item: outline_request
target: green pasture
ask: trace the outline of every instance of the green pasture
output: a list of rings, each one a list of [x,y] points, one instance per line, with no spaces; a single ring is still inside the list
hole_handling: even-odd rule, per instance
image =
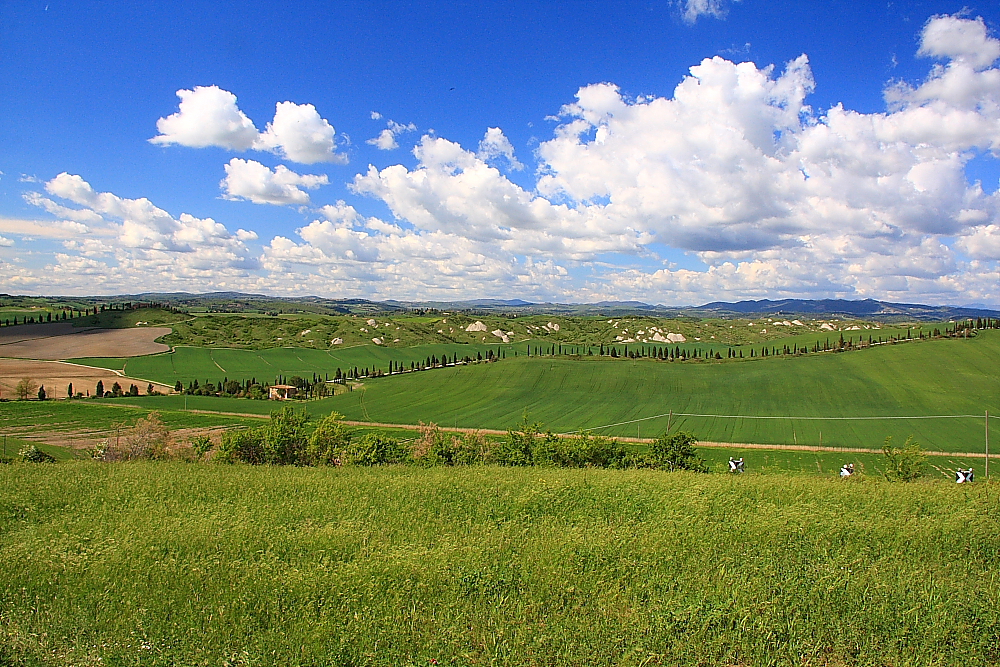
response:
[[[136,404],[136,399],[76,399],[78,400],[14,401],[0,403],[0,433],[5,433],[12,437],[29,433],[34,435],[72,431],[111,431],[119,424],[131,424],[151,411],[158,411],[167,427],[171,429],[194,428],[207,428],[232,424],[250,423],[247,420],[225,415],[208,414],[170,409],[161,410],[158,406],[152,404],[145,406]],[[269,406],[273,408],[275,404],[261,401]]]
[[[21,450],[26,447],[34,445],[38,449],[50,455],[57,461],[66,461],[76,459],[81,457],[81,453],[65,447],[57,446],[48,444],[0,434],[0,461],[6,462],[15,459]]]
[[[337,370],[377,368],[387,372],[390,361],[408,367],[412,363],[425,362],[429,357],[485,355],[488,350],[508,356],[548,358],[598,357],[601,345],[585,345],[541,339],[533,339],[515,344],[464,343],[432,343],[403,347],[360,345],[322,349],[303,347],[281,347],[257,350],[226,347],[180,346],[168,353],[128,358],[86,358],[69,360],[77,363],[121,371],[132,377],[173,385],[178,379],[186,385],[194,380],[218,382],[224,377],[241,380],[256,379],[261,382],[273,382],[278,375],[312,378],[314,373],[322,377],[333,377]],[[688,355],[698,354],[703,358],[717,352],[728,362],[728,350],[733,348],[749,359],[751,346],[730,346],[711,341],[690,341],[682,344],[614,344],[615,352],[622,356],[632,353],[651,355],[659,349],[682,351]],[[798,334],[767,343],[769,354],[773,346],[780,352],[782,345],[803,347],[837,343],[841,333],[833,335]],[[875,339],[907,335],[907,328],[872,331]],[[846,332],[845,340],[857,342],[862,332]],[[759,357],[764,346],[752,346]]]
[[[815,338],[839,338],[840,333],[822,330],[823,323],[842,329],[858,327],[859,331],[844,331],[845,338],[905,335],[905,327],[896,326],[878,329],[877,323],[835,318],[824,320],[805,319],[800,326],[787,326],[767,319],[668,318],[641,316],[618,318],[583,316],[530,315],[519,317],[442,313],[432,316],[401,313],[366,315],[325,315],[305,313],[264,316],[257,314],[182,314],[150,308],[137,310],[109,310],[78,320],[80,325],[107,327],[130,327],[139,322],[170,325],[173,331],[159,340],[172,346],[223,347],[258,350],[279,347],[291,347],[324,350],[334,348],[332,341],[339,338],[344,346],[372,345],[373,338],[380,338],[386,347],[407,347],[430,344],[485,344],[499,340],[491,333],[498,329],[511,335],[511,341],[520,344],[532,339],[543,344],[600,345],[616,344],[616,338],[651,341],[654,328],[667,332],[683,334],[689,343],[724,349],[728,346],[772,344],[790,337],[800,337],[811,345]],[[466,331],[469,325],[479,322],[486,326],[486,331]],[[923,323],[924,331],[931,331],[934,325]]]
[[[0,665],[24,665],[620,665],[947,665],[982,666],[1000,663],[999,498],[993,486],[821,479],[800,475],[739,477],[664,472],[481,468],[306,469],[163,463],[110,464],[71,462],[55,465],[0,465]]]
[[[310,405],[316,415],[335,410],[357,420],[396,423],[433,422],[449,426],[504,429],[516,425],[524,414],[561,433],[587,428],[604,435],[653,437],[670,426],[690,430],[703,440],[718,441],[878,448],[889,434],[900,444],[911,434],[927,449],[960,452],[981,451],[984,442],[983,411],[1000,412],[997,398],[1000,387],[1000,331],[982,331],[973,339],[915,340],[856,351],[709,362],[670,362],[589,356],[550,355],[526,357],[526,345],[502,346],[507,357],[498,363],[444,368],[366,380],[358,390]],[[376,367],[386,370],[390,361],[406,364],[433,356],[470,355],[488,349],[471,345],[428,345],[405,348],[362,346],[331,351],[285,348],[258,351],[211,348],[179,348],[172,353],[127,359],[88,359],[81,362],[123,370],[131,376],[168,383],[228,378],[273,381],[276,376],[332,376],[336,369]],[[270,405],[237,399],[203,399],[211,402],[207,410],[268,413]],[[926,417],[939,415],[973,415],[957,419],[842,419],[862,417]],[[180,397],[162,397],[176,408]],[[722,417],[692,417],[684,413]]]
[[[223,348],[178,347],[173,352],[130,358],[90,358],[72,360],[77,363],[122,371],[129,376],[173,385],[178,379],[186,385],[193,380],[218,382],[224,377],[241,380],[255,378],[260,382],[273,383],[278,375],[312,378],[313,374],[333,378],[338,367],[344,372],[356,367],[360,369],[377,367],[386,373],[390,362],[403,363],[408,368],[411,362],[424,362],[431,356],[452,358],[456,355],[475,357],[477,353],[485,355],[488,350],[496,354],[502,347],[505,354],[514,354],[511,345],[459,344],[428,344],[404,348],[394,348],[369,345],[327,350],[318,350],[306,348],[274,348],[263,350],[252,350]]]
[[[684,363],[583,357],[579,359],[510,357],[498,363],[443,369],[368,380],[363,389],[329,399],[326,404],[351,419],[392,423],[434,422],[442,425],[503,429],[516,425],[525,414],[559,433],[588,428],[605,435],[653,437],[669,426],[693,431],[701,440],[878,448],[889,434],[900,444],[911,434],[927,449],[960,452],[983,450],[985,409],[1000,414],[1000,332],[990,331],[971,339],[924,340],[857,351],[712,363]],[[929,416],[937,415],[973,415],[958,419],[843,420],[835,418]],[[741,415],[779,419],[668,416],[670,412],[706,415]]]
[[[307,411],[316,421],[333,410],[332,398],[280,405],[274,402],[245,399],[174,395],[113,399],[39,402],[35,401],[6,402],[0,409],[0,439],[5,433],[9,439],[5,458],[12,458],[26,444],[35,444],[61,461],[77,456],[72,450],[44,443],[47,435],[56,438],[67,432],[94,431],[107,434],[119,426],[128,427],[151,412],[157,412],[170,430],[200,428],[257,426],[275,409],[289,405],[295,409]],[[726,473],[728,457],[744,457],[748,471],[766,474],[800,473],[836,477],[841,466],[850,462],[869,475],[880,476],[885,464],[880,453],[752,449],[734,445],[725,447],[699,447],[698,453],[715,473]],[[926,473],[929,478],[951,479],[954,469],[973,467],[980,478],[985,472],[982,457],[929,456]],[[359,438],[372,431],[407,442],[418,436],[417,431],[394,428],[358,426],[349,428]],[[645,451],[645,444],[625,443],[626,447]]]

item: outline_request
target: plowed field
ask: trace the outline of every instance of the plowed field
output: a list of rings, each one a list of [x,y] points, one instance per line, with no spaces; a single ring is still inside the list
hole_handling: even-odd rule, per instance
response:
[[[170,327],[143,327],[118,329],[75,328],[71,324],[62,322],[0,328],[0,357],[53,360],[86,357],[131,357],[167,351],[169,346],[155,342],[156,338],[170,333]]]
[[[66,398],[68,385],[72,382],[75,392],[94,393],[98,380],[102,381],[107,391],[117,380],[126,391],[130,384],[136,384],[142,393],[146,392],[147,381],[120,376],[109,370],[87,367],[64,362],[12,359],[0,359],[0,398],[15,398],[14,388],[22,378],[30,378],[38,385],[44,385],[49,398]],[[173,387],[154,383],[154,389],[169,394]]]

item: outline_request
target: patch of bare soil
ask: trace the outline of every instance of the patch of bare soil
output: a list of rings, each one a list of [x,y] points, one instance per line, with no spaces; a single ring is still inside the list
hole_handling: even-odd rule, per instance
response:
[[[17,437],[26,440],[83,451],[96,448],[103,440],[112,439],[123,434],[131,424],[108,424],[106,428],[100,429],[70,429],[64,430],[54,429],[50,426],[40,427],[36,429],[17,429]],[[170,439],[173,444],[188,443],[197,436],[207,435],[217,446],[228,427],[204,427],[170,430]]]
[[[14,391],[17,384],[24,378],[30,378],[39,386],[44,385],[49,398],[66,398],[69,383],[73,384],[74,392],[94,393],[98,380],[102,381],[107,391],[116,381],[121,384],[124,390],[128,390],[130,384],[136,384],[141,393],[145,393],[149,382],[115,374],[114,371],[84,366],[65,362],[13,359],[0,359],[0,398],[16,398]],[[174,388],[153,382],[155,390],[165,393],[171,393]]]
[[[170,327],[139,327],[127,329],[117,329],[75,328],[69,323],[42,324],[0,328],[0,357],[53,360],[89,357],[129,357],[168,351],[170,346],[155,342],[156,338],[170,333]]]

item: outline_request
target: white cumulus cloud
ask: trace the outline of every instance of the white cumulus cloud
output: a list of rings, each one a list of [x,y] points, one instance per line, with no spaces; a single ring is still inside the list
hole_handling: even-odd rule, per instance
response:
[[[253,147],[276,153],[292,161],[304,164],[314,164],[320,162],[333,162],[346,163],[346,156],[335,152],[335,131],[328,121],[321,117],[312,104],[296,104],[292,102],[279,102],[276,106],[275,116],[272,122],[268,124],[265,132],[261,135]]]
[[[925,297],[954,302],[962,286],[1000,296],[987,278],[970,279],[973,262],[995,257],[992,225],[1000,224],[1000,200],[967,181],[964,168],[976,149],[1000,149],[1000,71],[992,67],[995,40],[981,31],[981,21],[939,16],[928,22],[921,35],[921,52],[949,59],[916,85],[897,84],[887,89],[888,112],[864,114],[837,106],[819,113],[806,102],[815,85],[806,55],[793,60],[781,71],[715,57],[694,66],[670,97],[626,99],[612,83],[586,86],[560,112],[555,137],[538,145],[539,175],[534,192],[520,188],[487,162],[507,153],[500,131],[489,130],[477,154],[444,139],[425,136],[413,151],[419,162],[413,170],[397,165],[356,175],[352,190],[384,201],[396,217],[423,232],[446,233],[493,245],[512,255],[590,263],[610,255],[656,258],[658,244],[685,251],[707,264],[707,270],[578,267],[595,275],[576,293],[679,303],[720,295],[752,296],[773,294]],[[973,36],[956,46],[943,37],[956,32]]]
[[[225,168],[226,176],[220,183],[225,198],[234,200],[245,199],[257,204],[302,205],[309,203],[310,197],[303,189],[314,189],[328,183],[328,177],[324,175],[301,175],[280,164],[273,171],[259,162],[237,158],[232,158]]]
[[[237,107],[237,99],[234,94],[214,86],[197,86],[193,90],[179,89],[176,94],[181,99],[178,112],[157,121],[158,135],[148,141],[162,145],[173,144],[197,148],[212,146],[239,151],[250,149],[258,139],[258,131],[251,120]]]
[[[894,82],[885,89],[886,109],[866,114],[840,105],[815,110],[808,98],[818,85],[805,54],[778,68],[712,57],[694,65],[668,96],[630,98],[611,82],[586,85],[557,113],[555,130],[533,152],[537,167],[530,183],[516,183],[501,169],[519,166],[511,143],[499,128],[489,128],[477,146],[465,147],[429,132],[413,147],[415,165],[370,166],[348,184],[352,192],[385,203],[393,219],[365,216],[344,200],[319,208],[297,231],[263,239],[258,258],[245,247],[257,235],[185,214],[175,217],[144,199],[125,199],[95,190],[80,177],[62,174],[25,199],[59,220],[48,223],[0,220],[0,234],[22,240],[30,227],[41,238],[64,240],[64,251],[43,274],[0,265],[0,279],[19,289],[73,283],[108,289],[135,276],[169,276],[171,285],[382,298],[466,298],[510,293],[526,299],[585,301],[628,299],[674,304],[761,297],[867,297],[937,303],[1000,302],[1000,198],[966,176],[971,159],[995,160],[1000,151],[1000,71],[997,67],[997,42],[980,19],[939,15],[921,28],[919,53],[933,59],[923,80]],[[225,196],[264,203],[308,205],[310,191],[328,179],[234,157],[226,167]],[[272,147],[289,144],[280,122],[269,125]],[[303,113],[329,139],[318,115],[292,104],[288,118]],[[412,127],[388,122],[386,147]],[[697,16],[724,10],[723,3],[696,2]],[[687,257],[691,267],[678,268],[678,255]]]
[[[922,33],[920,48],[918,52],[921,55],[946,59],[959,63],[967,64],[977,69],[987,68],[1000,57],[1000,40],[990,37],[982,17],[972,20],[952,16],[938,16],[929,20]]]
[[[405,125],[389,119],[386,128],[381,131],[379,135],[365,142],[376,147],[381,150],[392,150],[398,148],[398,143],[395,138],[404,132],[411,132],[416,130],[416,124],[410,123]],[[380,118],[382,116],[373,112],[372,119]]]
[[[486,162],[497,161],[505,161],[511,170],[522,170],[525,166],[517,160],[514,154],[514,147],[500,128],[488,128],[483,138],[479,144],[478,156]]]
[[[347,163],[347,156],[336,152],[336,133],[332,125],[320,115],[312,104],[298,104],[289,101],[277,103],[274,117],[261,134],[254,124],[238,107],[235,94],[215,86],[178,90],[177,94],[181,101],[177,112],[157,121],[158,135],[148,141],[162,145],[179,145],[197,148],[213,146],[235,151],[255,150],[272,152],[291,161],[306,164],[313,164],[321,162]]]
[[[161,289],[166,284],[201,291],[206,284],[227,284],[235,286],[258,264],[256,258],[250,256],[242,238],[229,232],[224,225],[209,218],[199,218],[186,213],[174,217],[145,198],[133,199],[123,198],[109,192],[98,192],[80,176],[62,173],[45,183],[45,191],[54,197],[79,206],[110,221],[102,227],[91,229],[79,222],[35,223],[52,238],[64,238],[64,248],[77,254],[57,253],[55,263],[44,270],[45,279],[49,285],[65,285],[74,292],[84,284],[89,291],[96,285],[118,290],[133,289]],[[100,282],[79,283],[80,276],[101,275]],[[37,205],[47,208],[43,198],[38,198]],[[107,257],[98,262],[94,256]]]

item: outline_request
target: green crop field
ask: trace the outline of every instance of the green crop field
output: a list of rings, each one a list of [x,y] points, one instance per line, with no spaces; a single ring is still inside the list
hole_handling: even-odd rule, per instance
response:
[[[408,367],[411,362],[423,362],[433,356],[463,357],[467,355],[473,358],[490,350],[496,355],[502,347],[506,353],[513,353],[510,345],[462,344],[427,344],[403,348],[391,348],[369,345],[329,350],[318,350],[306,348],[274,348],[262,350],[250,350],[223,348],[179,347],[169,353],[128,358],[92,358],[71,360],[76,363],[122,371],[130,376],[172,385],[179,380],[185,384],[194,380],[218,382],[224,377],[241,380],[255,378],[259,381],[273,383],[278,375],[312,378],[314,373],[324,377],[334,377],[336,369],[371,368],[377,367],[387,373],[389,362],[402,363]]]
[[[97,400],[59,401],[22,401],[5,403],[0,411],[0,437],[7,434],[9,441],[5,456],[11,458],[26,444],[35,444],[60,460],[81,456],[82,452],[45,444],[47,438],[59,442],[65,434],[92,431],[99,433],[97,439],[110,435],[118,425],[128,427],[151,412],[157,412],[169,430],[256,426],[279,406],[273,402],[231,398],[176,395]],[[714,472],[726,472],[728,457],[743,457],[749,469],[758,473],[775,474],[790,472],[836,477],[842,465],[850,461],[872,475],[880,475],[885,463],[880,453],[749,449],[734,445],[723,447],[701,447],[699,453]],[[980,478],[985,472],[982,457],[929,456],[927,473],[929,477],[951,479],[954,469],[972,467]],[[370,432],[376,432],[405,441],[413,439],[417,434],[412,430],[367,426],[350,427],[357,439]],[[307,411],[315,421],[333,410],[332,398],[292,404],[293,408]],[[646,450],[645,444],[625,443],[629,449]]]
[[[995,665],[1000,659],[1000,584],[996,488],[981,484],[965,488],[943,483],[890,484],[873,480],[844,482],[798,475],[734,477],[677,473],[485,468],[306,469],[163,463],[107,464],[72,462],[57,465],[0,465],[0,663],[7,665],[604,665]]]
[[[314,373],[322,377],[333,376],[337,368],[379,368],[386,372],[391,361],[408,367],[411,362],[419,363],[433,357],[475,357],[490,350],[495,354],[516,355],[594,356],[599,354],[602,346],[545,339],[526,339],[516,344],[449,342],[402,346],[359,345],[326,349],[293,346],[262,349],[245,349],[234,347],[179,346],[167,353],[127,358],[83,358],[69,360],[77,363],[121,371],[133,377],[172,385],[178,380],[185,384],[195,380],[216,382],[223,377],[241,380],[255,379],[271,382],[279,375],[311,378]],[[752,348],[759,357],[764,348],[799,347],[836,344],[842,332],[797,333],[756,345],[734,345],[708,341],[691,341],[680,344],[635,344],[617,343],[613,346],[617,354],[624,355],[630,351],[644,354],[666,349],[704,357],[716,352],[727,358],[730,348],[749,358]],[[873,335],[876,342],[881,337],[917,335],[918,329],[891,328],[869,333],[863,338]],[[844,334],[845,341],[856,342],[861,338],[859,331],[851,331]],[[243,321],[248,318],[229,318]]]
[[[595,428],[605,435],[653,437],[670,425],[691,430],[702,440],[876,448],[891,434],[898,444],[913,434],[926,449],[960,452],[981,451],[984,442],[983,411],[999,412],[1000,376],[987,370],[1000,365],[1000,331],[983,331],[974,339],[917,340],[850,352],[707,362],[672,362],[587,356],[526,356],[522,345],[502,346],[507,357],[497,363],[441,369],[370,379],[354,392],[310,404],[311,412],[322,415],[334,409],[355,420],[401,423],[433,422],[449,426],[504,429],[516,425],[524,414],[558,432]],[[212,348],[179,348],[173,353],[126,359],[87,359],[85,363],[123,370],[131,376],[168,383],[229,378],[271,381],[279,375],[332,376],[337,369],[378,367],[386,371],[389,361],[406,364],[432,356],[476,354],[499,346],[442,344],[399,348],[362,346],[331,351],[285,348],[256,351]],[[210,399],[198,409],[266,414],[272,406],[238,399]],[[860,420],[847,417],[920,417],[920,419]],[[973,415],[958,419],[923,419],[940,415]],[[178,397],[163,397],[173,409],[179,408]],[[720,414],[723,418],[684,416]]]
[[[987,410],[1000,413],[1000,374],[987,370],[1000,368],[1000,332],[983,332],[975,339],[926,340],[838,354],[828,353],[737,362],[687,363],[598,358],[508,358],[498,363],[436,370],[368,380],[363,389],[329,399],[324,404],[352,419],[394,423],[434,422],[442,425],[503,429],[517,424],[525,414],[557,432],[597,427],[662,415],[658,418],[601,429],[600,434],[651,437],[666,429],[669,413],[795,417],[841,417],[981,415]],[[887,434],[900,443],[912,433],[925,448],[943,451],[982,451],[984,434],[983,418],[876,420],[729,419],[675,416],[671,426],[691,430],[702,440],[843,446],[878,448]]]
[[[112,400],[26,401],[5,402],[0,405],[0,437],[7,435],[13,443],[16,437],[22,444],[27,438],[36,443],[61,440],[66,434],[93,433],[96,438],[104,437],[120,426],[134,424],[136,420],[154,411],[159,412],[164,423],[170,430],[185,429],[204,429],[258,423],[257,419],[168,409],[164,410],[155,405],[138,405],[122,399]],[[16,452],[12,445],[8,455]],[[60,454],[57,458],[66,458]]]

